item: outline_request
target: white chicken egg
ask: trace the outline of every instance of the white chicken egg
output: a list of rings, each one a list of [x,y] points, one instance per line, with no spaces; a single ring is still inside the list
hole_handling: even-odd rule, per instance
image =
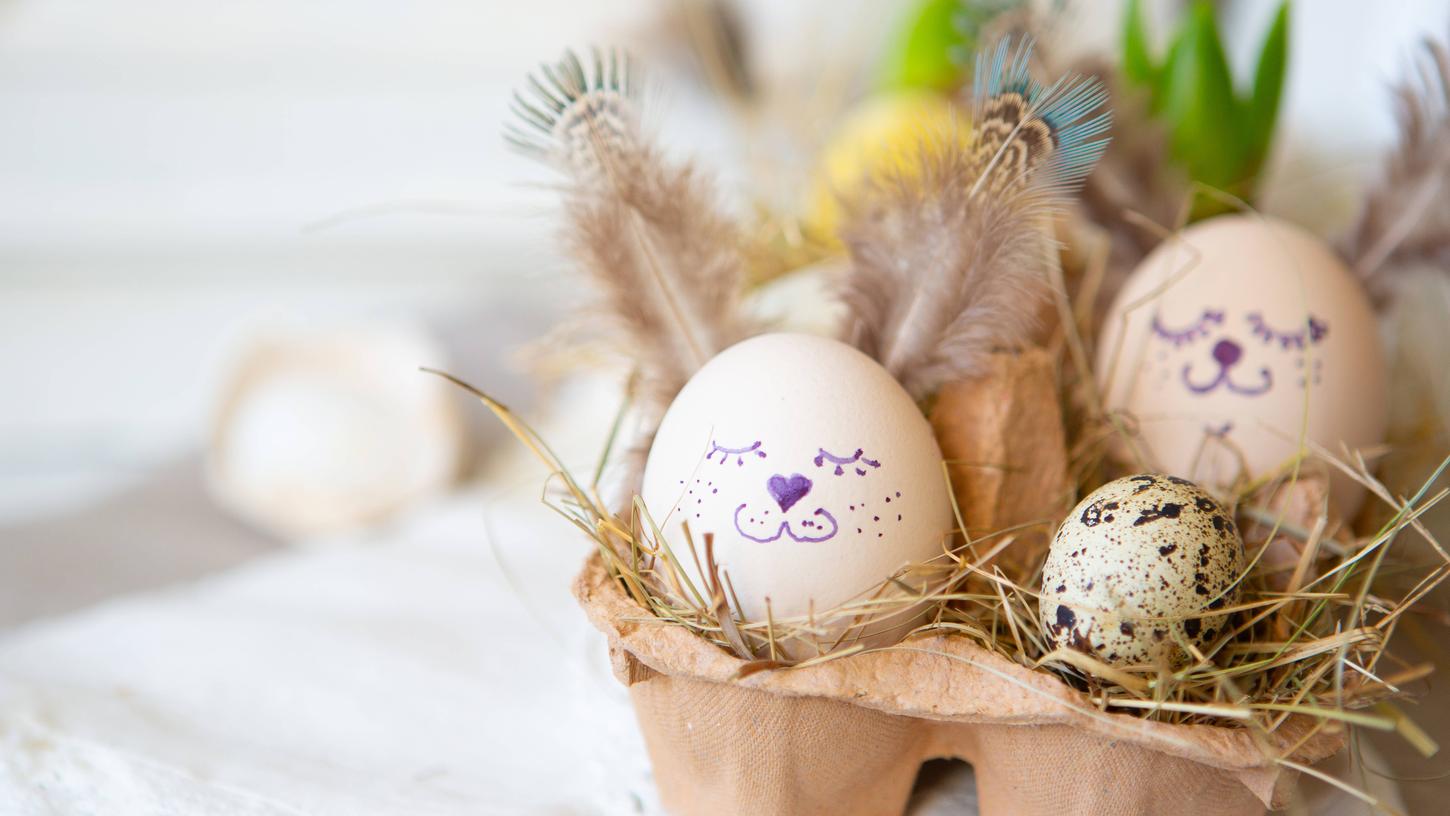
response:
[[[939,557],[954,525],[938,444],[921,410],[890,374],[863,353],[837,341],[803,334],[767,334],[741,342],[710,360],[683,388],[663,418],[648,457],[641,493],[646,507],[679,560],[702,587],[709,585],[689,554],[685,527],[702,563],[704,536],[713,535],[713,551],[746,620],[765,621],[768,605],[774,620],[819,614],[870,594],[903,566]],[[797,658],[813,654],[806,644],[786,644],[786,653]],[[898,619],[893,628],[898,638],[906,629]]]
[[[1323,242],[1295,225],[1260,217],[1220,216],[1187,228],[1177,239],[1166,241],[1143,261],[1119,293],[1105,321],[1095,369],[1109,409],[1130,413],[1141,436],[1142,468],[1158,469],[1221,490],[1240,476],[1261,477],[1288,463],[1300,449],[1301,438],[1339,454],[1342,443],[1354,451],[1383,442],[1387,416],[1385,363],[1374,312],[1358,281]],[[1349,478],[1337,478],[1332,486],[1335,506],[1343,517],[1353,516],[1363,493]]]
[[[423,331],[405,326],[370,325],[305,329],[273,327],[249,339],[227,379],[216,414],[207,455],[208,486],[215,500],[248,521],[291,539],[328,541],[339,533],[384,519],[448,489],[457,479],[467,447],[466,429],[453,388],[437,378],[419,376],[419,364],[444,367],[445,352]]]
[[[1143,474],[1112,481],[1085,498],[1058,528],[1042,571],[1040,616],[1045,634],[1057,647],[1078,649],[1114,665],[1150,664],[1163,659],[1174,663],[1184,655],[1181,641],[1204,647],[1223,633],[1227,615],[1202,614],[1231,605],[1236,600],[1245,551],[1232,517],[1210,496],[1194,483],[1174,476]]]

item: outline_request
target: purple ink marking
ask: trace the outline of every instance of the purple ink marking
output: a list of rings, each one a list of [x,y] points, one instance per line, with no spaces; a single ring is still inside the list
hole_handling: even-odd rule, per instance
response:
[[[1151,322],[1152,331],[1157,335],[1177,348],[1208,335],[1210,325],[1221,325],[1224,321],[1224,310],[1206,309],[1195,322],[1185,329],[1174,329],[1166,327],[1161,320],[1161,315],[1155,313]]]
[[[1266,392],[1272,387],[1272,375],[1267,367],[1259,369],[1262,381],[1259,386],[1243,386],[1233,382],[1230,376],[1230,369],[1242,360],[1243,348],[1231,339],[1222,339],[1212,348],[1212,356],[1218,367],[1218,374],[1207,384],[1195,384],[1191,377],[1192,363],[1185,363],[1181,373],[1183,382],[1190,392],[1197,394],[1205,394],[1213,391],[1222,385],[1232,392],[1246,396],[1256,396]]]
[[[1184,385],[1192,392],[1196,394],[1205,394],[1213,391],[1222,385],[1232,392],[1245,396],[1258,396],[1268,391],[1272,386],[1272,375],[1269,369],[1265,367],[1260,369],[1261,383],[1257,386],[1242,386],[1231,381],[1227,368],[1221,367],[1217,375],[1212,381],[1205,384],[1196,384],[1192,382],[1190,373],[1193,364],[1189,363],[1183,367],[1181,374]]]
[[[793,474],[788,478],[778,474],[767,479],[767,491],[777,503],[783,512],[787,512],[802,498],[810,492],[813,483],[801,474]]]
[[[1327,335],[1328,325],[1311,315],[1306,318],[1305,329],[1289,332],[1278,331],[1267,325],[1261,313],[1253,312],[1246,315],[1246,320],[1249,324],[1253,335],[1260,338],[1267,346],[1277,342],[1282,350],[1296,349],[1301,350],[1308,344],[1317,344]]]
[[[1229,339],[1221,339],[1213,348],[1212,355],[1222,368],[1227,368],[1237,363],[1242,358],[1242,346]]]
[[[1217,427],[1210,425],[1204,425],[1204,431],[1206,435],[1222,439],[1226,437],[1231,432],[1233,425],[1232,421],[1228,421]]]
[[[735,528],[742,537],[758,543],[769,543],[779,540],[783,535],[799,543],[812,543],[825,541],[835,536],[838,530],[837,522],[831,514],[823,508],[817,508],[812,515],[830,523],[829,531],[819,535],[798,535],[793,531],[789,522],[782,520],[772,535],[762,537],[753,535],[747,532],[740,526],[739,517],[747,505],[743,503],[737,507],[734,516]],[[824,531],[824,525],[820,522],[816,522],[811,525]]]
[[[710,460],[718,452],[722,457],[719,463],[724,465],[731,456],[735,456],[739,466],[743,466],[745,455],[753,453],[760,458],[765,458],[766,454],[761,448],[762,443],[756,440],[751,446],[740,448],[733,448],[722,446],[715,442],[711,442],[711,450],[707,453],[706,460]]]
[[[824,448],[820,448],[813,460],[816,467],[824,467],[828,461],[834,466],[834,475],[844,475],[844,466],[860,463],[873,468],[880,468],[880,461],[864,458],[862,449],[857,448],[851,457],[840,457],[827,452]],[[859,466],[855,470],[858,475],[866,475],[867,471]]]

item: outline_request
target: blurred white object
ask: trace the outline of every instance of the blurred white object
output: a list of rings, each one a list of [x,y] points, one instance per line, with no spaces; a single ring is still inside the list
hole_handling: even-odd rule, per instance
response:
[[[445,354],[427,334],[406,328],[369,327],[315,331],[274,331],[256,339],[244,353],[222,392],[209,443],[208,472],[213,494],[220,503],[250,521],[290,537],[330,534],[381,520],[420,499],[440,493],[454,484],[461,470],[467,438],[452,385],[418,370],[420,366],[446,367]]]

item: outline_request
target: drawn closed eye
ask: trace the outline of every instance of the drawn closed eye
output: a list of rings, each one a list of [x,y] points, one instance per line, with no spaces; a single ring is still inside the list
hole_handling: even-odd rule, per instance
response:
[[[1259,312],[1252,312],[1245,316],[1252,334],[1262,340],[1266,346],[1277,343],[1282,349],[1303,349],[1308,345],[1319,344],[1327,335],[1328,325],[1309,314],[1303,328],[1286,332],[1270,327]]]
[[[728,447],[712,441],[711,448],[706,457],[707,461],[712,459],[716,454],[720,455],[719,464],[724,465],[733,456],[739,466],[743,466],[745,459],[751,455],[762,459],[767,458],[767,454],[762,448],[762,442],[758,440],[747,446],[741,447]]]
[[[830,453],[823,448],[819,448],[817,456],[813,460],[816,467],[834,466],[834,475],[844,475],[846,466],[853,466],[856,474],[863,476],[867,473],[866,466],[873,469],[881,467],[879,460],[865,458],[863,450],[859,448],[849,457],[838,456]]]
[[[1160,314],[1155,313],[1151,324],[1154,334],[1176,347],[1180,347],[1207,336],[1210,332],[1210,326],[1221,325],[1224,321],[1224,311],[1214,309],[1205,309],[1197,320],[1185,328],[1171,328],[1164,325]]]

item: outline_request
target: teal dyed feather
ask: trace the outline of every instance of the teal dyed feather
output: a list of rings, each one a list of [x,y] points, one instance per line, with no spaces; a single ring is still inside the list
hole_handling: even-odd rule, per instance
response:
[[[526,154],[575,169],[596,169],[600,152],[608,152],[613,144],[637,139],[638,117],[634,103],[638,93],[639,81],[633,61],[627,54],[614,50],[604,52],[594,49],[587,67],[574,52],[567,52],[556,65],[541,65],[539,74],[527,77],[529,96],[515,92],[510,107],[517,121],[504,123],[504,138],[510,145]]]
[[[1011,150],[1023,160],[1000,167],[1001,159],[990,165],[989,175],[1001,174],[1011,181],[1026,181],[1030,175],[1034,188],[1054,194],[1073,193],[1105,152],[1112,113],[1104,108],[1109,92],[1096,78],[1066,73],[1050,85],[1040,84],[1030,73],[1033,42],[1029,37],[1014,47],[1009,39],[1000,40],[994,49],[978,54],[973,84],[974,122],[983,139],[978,148],[987,152]]]
[[[1005,39],[979,57],[975,77],[971,139],[925,137],[914,165],[887,169],[871,180],[865,195],[849,204],[844,238],[852,258],[842,297],[848,309],[847,339],[883,364],[917,399],[928,398],[947,383],[981,374],[991,352],[1018,348],[1029,339],[1045,295],[1051,266],[1056,262],[1050,227],[1053,214],[1064,207],[1106,148],[1110,115],[1103,107],[1108,95],[1099,81],[1069,74],[1046,86],[1030,76],[1031,42],[1013,45]]]

